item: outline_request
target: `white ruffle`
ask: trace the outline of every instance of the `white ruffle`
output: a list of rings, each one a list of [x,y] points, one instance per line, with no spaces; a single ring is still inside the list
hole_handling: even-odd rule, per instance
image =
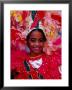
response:
[[[38,69],[42,64],[42,58],[40,58],[40,59],[32,61],[33,60],[29,60],[29,62],[32,66],[34,68]]]

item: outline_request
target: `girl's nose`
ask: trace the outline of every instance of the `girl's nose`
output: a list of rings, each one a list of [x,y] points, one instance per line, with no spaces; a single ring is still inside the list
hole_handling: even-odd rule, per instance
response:
[[[39,43],[37,40],[35,44],[36,45],[37,45],[38,47]]]

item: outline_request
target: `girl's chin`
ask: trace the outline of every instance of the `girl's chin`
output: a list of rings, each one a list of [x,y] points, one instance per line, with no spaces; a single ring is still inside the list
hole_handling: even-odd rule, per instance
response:
[[[31,52],[38,54],[42,52],[39,51],[33,51]]]
[[[34,51],[31,51],[29,54],[33,57],[41,55],[43,52],[42,52],[38,51],[40,52],[36,51],[38,52]]]
[[[43,51],[39,48],[34,48],[30,50],[30,54],[31,52],[37,55],[41,54]]]
[[[34,53],[41,53],[41,51],[39,50],[33,50]]]
[[[36,52],[40,52],[42,50],[39,48],[33,48],[32,51]]]

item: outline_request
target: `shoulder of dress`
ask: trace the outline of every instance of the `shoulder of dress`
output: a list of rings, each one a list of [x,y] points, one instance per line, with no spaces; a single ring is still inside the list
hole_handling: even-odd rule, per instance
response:
[[[21,61],[25,60],[26,57],[27,59],[27,53],[24,51],[18,50],[13,52],[12,53],[12,58],[16,60],[17,61]]]
[[[43,58],[44,60],[49,61],[51,59],[51,55],[49,55],[45,53],[44,55],[43,53]]]
[[[61,48],[59,48],[55,51],[52,51],[52,55],[61,55]]]
[[[59,49],[57,50],[52,52],[51,57],[50,56],[51,60],[50,59],[51,63],[59,65],[61,65],[61,49]]]

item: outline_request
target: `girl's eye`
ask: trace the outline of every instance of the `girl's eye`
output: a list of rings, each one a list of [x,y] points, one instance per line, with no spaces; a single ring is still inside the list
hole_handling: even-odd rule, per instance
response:
[[[44,40],[43,39],[39,39],[39,42],[44,42]]]
[[[36,42],[36,41],[40,42],[44,42],[43,38],[36,40],[38,39],[32,38],[29,40],[32,42]]]
[[[32,42],[36,42],[36,39],[32,38],[29,40]]]

